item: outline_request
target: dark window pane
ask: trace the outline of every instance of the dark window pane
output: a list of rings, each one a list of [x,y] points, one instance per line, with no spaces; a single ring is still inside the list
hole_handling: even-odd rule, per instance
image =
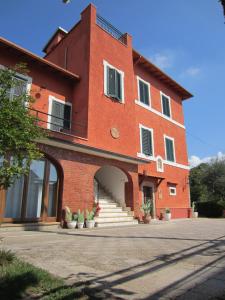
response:
[[[109,68],[108,66],[107,70],[108,68],[108,95],[114,97],[116,96],[116,74],[115,69]]]
[[[167,160],[173,162],[175,161],[174,154],[174,152],[173,141],[169,139],[166,139],[166,150]]]
[[[139,81],[139,87],[140,101],[145,104],[148,105],[149,105],[149,90],[148,85],[141,81]]]
[[[71,106],[69,105],[64,105],[64,116],[63,125],[64,129],[65,129],[69,130],[71,127]]]
[[[163,114],[169,117],[170,117],[170,112],[169,99],[163,95],[162,96],[162,100],[163,110]]]
[[[153,152],[152,154],[152,138],[151,131],[150,131],[146,129],[142,128],[141,130],[142,138],[142,150],[143,154],[150,156],[152,156]]]
[[[118,100],[121,100],[122,98],[122,91],[121,87],[122,89],[121,80],[121,75],[120,73],[116,71],[116,96]]]

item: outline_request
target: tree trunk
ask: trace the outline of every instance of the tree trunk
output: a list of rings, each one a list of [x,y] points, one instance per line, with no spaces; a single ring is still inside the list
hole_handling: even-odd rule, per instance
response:
[[[5,196],[6,190],[1,188],[0,189],[0,227],[3,221],[4,208]]]

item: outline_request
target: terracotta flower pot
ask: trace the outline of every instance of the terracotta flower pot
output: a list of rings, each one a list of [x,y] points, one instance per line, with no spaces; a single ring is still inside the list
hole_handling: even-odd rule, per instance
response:
[[[143,219],[144,224],[149,224],[151,220],[151,215],[145,215],[144,214]]]

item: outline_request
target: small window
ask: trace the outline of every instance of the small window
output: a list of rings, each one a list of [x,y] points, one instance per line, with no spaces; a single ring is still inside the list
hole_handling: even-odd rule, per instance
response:
[[[170,98],[167,96],[163,94],[161,94],[162,106],[162,113],[166,116],[170,118],[171,116],[170,102]]]
[[[8,90],[7,90],[6,94],[8,98],[12,100],[13,98],[21,96],[26,93],[27,89],[28,81],[26,79],[22,78],[18,77],[20,76],[16,76],[14,77],[13,78],[13,86]]]
[[[104,78],[104,86],[105,94],[109,97],[114,99],[120,102],[123,102],[124,98],[123,91],[124,87],[123,76],[123,72],[104,62],[104,73],[105,71]]]
[[[165,137],[165,146],[166,156],[166,160],[171,162],[175,162],[174,144],[174,139],[167,137]]]
[[[156,160],[157,170],[159,172],[163,172],[164,171],[163,160],[159,155]]]
[[[70,130],[71,126],[71,104],[65,103],[60,102],[56,100],[52,100],[52,105],[50,115],[50,129],[56,131],[62,131],[63,129],[68,130]]]
[[[146,155],[147,156],[153,156],[153,138],[152,131],[153,130],[142,127],[141,128],[141,150],[142,154]]]
[[[149,106],[150,104],[150,86],[149,84],[138,77],[138,89],[139,97],[139,101],[144,104]]]
[[[169,195],[172,196],[176,196],[176,187],[172,186],[169,186]]]

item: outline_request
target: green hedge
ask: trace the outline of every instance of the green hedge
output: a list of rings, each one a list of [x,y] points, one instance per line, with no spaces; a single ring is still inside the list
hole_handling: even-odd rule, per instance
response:
[[[196,202],[196,207],[198,212],[200,216],[209,217],[221,217],[223,214],[224,207],[219,204],[213,201],[208,201],[206,202]]]

